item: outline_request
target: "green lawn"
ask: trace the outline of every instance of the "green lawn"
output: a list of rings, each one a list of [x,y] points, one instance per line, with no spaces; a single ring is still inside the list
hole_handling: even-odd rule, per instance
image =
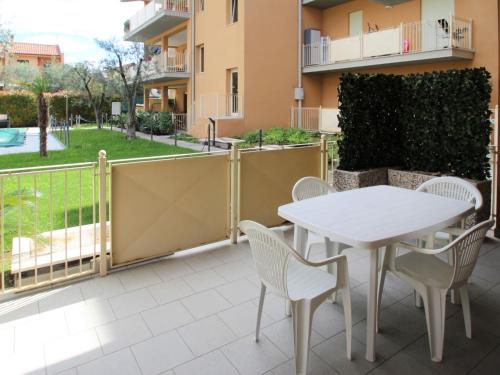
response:
[[[12,238],[18,236],[20,227],[22,237],[33,237],[35,233],[40,233],[54,229],[64,228],[66,222],[68,227],[92,223],[93,217],[93,169],[80,170],[75,171],[44,173],[36,175],[31,174],[20,176],[7,176],[0,179],[0,200],[2,188],[6,208],[4,245],[8,252],[12,247]],[[70,146],[67,150],[50,152],[47,158],[41,159],[37,153],[20,154],[0,156],[0,169],[7,169],[47,165],[54,165],[97,161],[99,149],[106,150],[109,160],[116,159],[175,154],[192,153],[192,150],[139,139],[131,141],[127,141],[122,133],[106,130],[88,129],[77,129],[70,132]],[[50,187],[50,180],[52,180],[52,191]],[[96,180],[96,191],[98,185]]]
[[[167,145],[160,143],[141,139],[137,139],[132,141],[127,141],[124,134],[117,132],[104,129],[100,130],[89,128],[85,129],[76,129],[70,131],[70,148],[65,150],[49,152],[49,156],[43,159],[39,157],[38,153],[29,153],[0,156],[0,169],[7,169],[51,165],[97,161],[99,150],[106,150],[108,159],[117,159],[150,156],[189,153],[194,151],[189,149]]]

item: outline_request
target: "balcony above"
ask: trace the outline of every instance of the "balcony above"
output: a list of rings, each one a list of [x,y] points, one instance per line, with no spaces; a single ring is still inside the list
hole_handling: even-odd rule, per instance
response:
[[[188,63],[189,59],[187,53],[176,53],[172,54],[164,52],[160,54],[153,56],[151,60],[145,63],[143,81],[146,83],[153,83],[188,79],[190,76]]]
[[[305,6],[309,6],[321,9],[325,9],[348,2],[349,0],[303,0],[303,5]]]
[[[161,33],[182,23],[190,18],[189,0],[153,0],[131,18],[124,23],[124,40],[134,42],[143,42]]]
[[[339,72],[357,69],[427,63],[451,60],[471,60],[474,56],[474,51],[472,47],[472,21],[453,17],[448,20],[438,20],[422,21],[400,25],[395,27],[351,37],[332,40],[327,37],[322,37],[320,42],[304,45],[303,58],[303,73]]]

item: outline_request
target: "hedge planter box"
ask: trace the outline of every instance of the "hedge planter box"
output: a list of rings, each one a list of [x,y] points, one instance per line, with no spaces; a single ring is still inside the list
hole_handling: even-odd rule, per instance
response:
[[[388,185],[388,177],[387,168],[379,168],[377,169],[372,169],[364,171],[350,171],[335,169],[332,174],[333,180],[333,187],[338,191],[352,190],[353,189],[378,185]]]
[[[420,172],[406,171],[402,170],[388,169],[388,181],[389,185],[415,190],[419,186],[424,182],[436,177],[438,177],[438,175]],[[468,218],[467,223],[468,227],[476,223],[490,219],[491,209],[491,193],[492,189],[491,180],[485,180],[481,181],[466,179],[469,182],[478,188],[482,195],[483,199],[483,206],[477,214],[477,217],[474,221],[474,217]]]

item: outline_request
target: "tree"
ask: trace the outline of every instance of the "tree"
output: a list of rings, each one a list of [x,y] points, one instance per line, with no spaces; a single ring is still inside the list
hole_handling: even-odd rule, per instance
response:
[[[88,62],[84,62],[82,63],[78,63],[74,68],[75,73],[79,77],[81,85],[86,92],[89,105],[93,108],[95,115],[96,123],[99,130],[101,127],[101,113],[105,100],[108,87],[108,81],[101,69]]]
[[[0,58],[6,59],[9,50],[12,42],[13,35],[11,31],[2,23],[0,21]],[[0,81],[4,80],[5,71],[4,67],[0,66]]]
[[[48,154],[47,149],[47,137],[48,115],[48,107],[44,95],[47,92],[48,88],[47,82],[43,74],[42,74],[35,78],[34,82],[28,85],[32,92],[36,95],[37,99],[38,113],[38,126],[40,130],[40,156],[45,158]]]
[[[98,46],[107,52],[107,57],[102,61],[107,71],[114,71],[118,73],[121,78],[123,89],[123,93],[128,105],[127,139],[132,139],[136,138],[135,130],[137,121],[136,114],[136,100],[139,84],[140,86],[144,57],[144,53],[143,46],[138,43],[134,43],[124,44],[115,40],[95,40]]]

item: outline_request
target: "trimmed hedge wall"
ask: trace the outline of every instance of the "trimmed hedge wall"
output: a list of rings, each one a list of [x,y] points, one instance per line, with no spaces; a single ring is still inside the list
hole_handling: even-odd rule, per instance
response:
[[[401,131],[399,125],[399,115],[401,87],[401,80],[399,76],[379,74],[375,75],[357,74],[346,74],[341,77],[341,83],[338,90],[340,106],[339,126],[342,130],[342,138],[339,143],[340,169],[349,170],[360,170],[380,167],[400,165],[401,145]]]
[[[11,119],[11,125],[19,127],[30,126],[37,126],[37,110],[35,96],[31,93],[27,91],[5,91],[0,93],[0,114],[8,114]],[[93,108],[87,104],[87,98],[85,95],[76,93],[68,93],[69,105],[69,113],[75,115],[80,115],[85,119],[91,121],[95,121],[95,116]],[[47,98],[50,114],[59,119],[64,119],[66,115],[66,93],[57,93],[53,94],[47,94]],[[102,114],[111,112],[111,106],[112,98],[107,98],[102,110]]]
[[[440,173],[481,180],[489,177],[488,151],[490,128],[490,116],[489,105],[491,93],[490,74],[483,68],[476,68],[400,76],[378,74],[374,75],[346,74],[342,76],[339,88],[340,109],[339,122],[343,135],[339,145],[340,169],[353,171],[381,167],[393,167],[400,166],[408,170]]]
[[[0,92],[0,114],[8,114],[11,122],[11,126],[15,127],[24,126],[37,126],[37,108],[35,98],[35,96],[30,93],[24,92]]]

